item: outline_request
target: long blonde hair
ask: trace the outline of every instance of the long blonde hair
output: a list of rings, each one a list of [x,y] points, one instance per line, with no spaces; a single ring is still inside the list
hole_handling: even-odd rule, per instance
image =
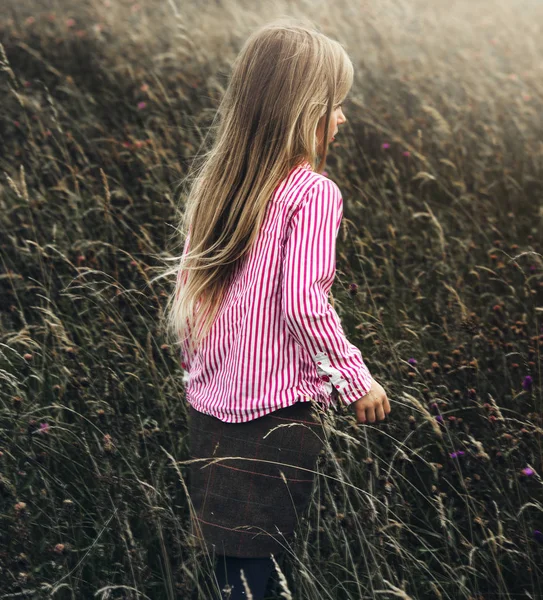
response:
[[[184,256],[175,257],[177,265],[161,276],[176,273],[176,284],[166,306],[166,332],[173,334],[173,344],[180,344],[188,338],[191,355],[209,332],[228,286],[241,260],[251,249],[266,213],[268,203],[276,187],[301,162],[308,161],[315,172],[321,173],[326,161],[327,147],[326,139],[332,110],[342,102],[352,86],[354,69],[351,60],[341,44],[311,27],[291,18],[283,18],[259,27],[246,41],[234,62],[230,80],[211,127],[217,131],[211,150],[194,159],[188,176],[193,182],[188,194],[178,231],[185,245]],[[319,143],[316,130],[324,118],[325,142]]]

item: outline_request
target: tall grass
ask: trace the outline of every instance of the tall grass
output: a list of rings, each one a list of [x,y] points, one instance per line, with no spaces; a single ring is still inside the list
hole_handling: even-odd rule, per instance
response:
[[[379,598],[488,600],[543,597],[543,503],[542,466],[543,156],[543,3],[532,0],[441,3],[421,0],[251,3],[247,1],[139,2],[112,0],[37,2],[7,2],[0,18],[2,111],[0,125],[0,598],[135,599],[210,598],[210,559],[191,543],[187,491],[187,411],[177,350],[166,345],[160,325],[165,298],[173,282],[148,283],[162,269],[162,257],[180,253],[175,226],[184,201],[178,189],[192,156],[209,142],[206,133],[235,55],[253,27],[282,13],[307,16],[346,45],[356,67],[355,87],[344,108],[348,120],[332,150],[327,171],[340,187],[345,201],[333,301],[349,338],[360,347],[372,373],[386,389],[393,409],[386,421],[359,425],[349,409],[328,415],[328,436],[314,500],[275,585],[277,597],[341,599]]]

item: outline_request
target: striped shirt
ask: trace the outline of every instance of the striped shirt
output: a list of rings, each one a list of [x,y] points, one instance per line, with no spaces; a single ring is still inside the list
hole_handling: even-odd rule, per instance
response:
[[[313,171],[309,162],[305,161],[293,168],[275,189],[255,244],[242,259],[242,264],[229,285],[209,334],[190,358],[186,340],[181,341],[181,366],[184,370],[186,399],[196,410],[216,417],[225,422],[246,422],[297,402],[315,400],[327,407],[334,402],[332,395],[334,388],[343,404],[348,405],[367,394],[372,384],[372,377],[358,348],[346,339],[339,317],[328,300],[336,269],[336,240],[343,213],[343,199],[338,186],[325,176]],[[188,249],[190,233],[186,239],[184,253]]]

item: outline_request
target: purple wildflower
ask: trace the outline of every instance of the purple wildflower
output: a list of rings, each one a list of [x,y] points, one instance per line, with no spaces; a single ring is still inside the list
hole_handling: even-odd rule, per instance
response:
[[[137,104],[137,108],[140,110],[144,109],[146,106],[146,102],[142,101]]]
[[[461,455],[463,455],[466,453],[463,451],[458,451],[450,453],[450,457],[453,458],[455,458]]]
[[[383,149],[388,149],[390,146],[390,144],[388,143],[383,143],[382,146]]]
[[[416,359],[412,357],[408,359],[408,363],[413,366],[416,366],[418,364]]]
[[[534,473],[533,469],[529,468],[531,467],[527,467],[523,469],[522,470],[523,474],[524,474],[528,476],[532,476]]]
[[[532,376],[528,375],[523,379],[522,385],[523,389],[528,391],[531,390],[533,382]]]

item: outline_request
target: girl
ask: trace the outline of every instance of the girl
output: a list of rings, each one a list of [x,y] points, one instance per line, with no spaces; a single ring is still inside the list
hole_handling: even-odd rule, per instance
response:
[[[206,459],[190,463],[189,486],[192,505],[192,534],[201,547],[215,553],[217,585],[232,600],[246,597],[241,569],[254,599],[262,598],[273,567],[272,554],[280,560],[294,537],[295,528],[310,500],[315,464],[324,442],[322,411],[341,403],[354,406],[358,421],[384,419],[391,409],[383,389],[372,377],[358,349],[346,339],[338,315],[327,300],[335,275],[335,243],[342,217],[342,197],[338,186],[322,174],[329,144],[346,121],[342,103],[353,82],[353,65],[342,46],[314,29],[290,20],[280,20],[260,28],[249,37],[234,63],[230,82],[218,109],[216,140],[204,157],[187,199],[181,227],[186,238],[175,290],[168,308],[169,324],[180,341],[188,404],[191,459]]]

